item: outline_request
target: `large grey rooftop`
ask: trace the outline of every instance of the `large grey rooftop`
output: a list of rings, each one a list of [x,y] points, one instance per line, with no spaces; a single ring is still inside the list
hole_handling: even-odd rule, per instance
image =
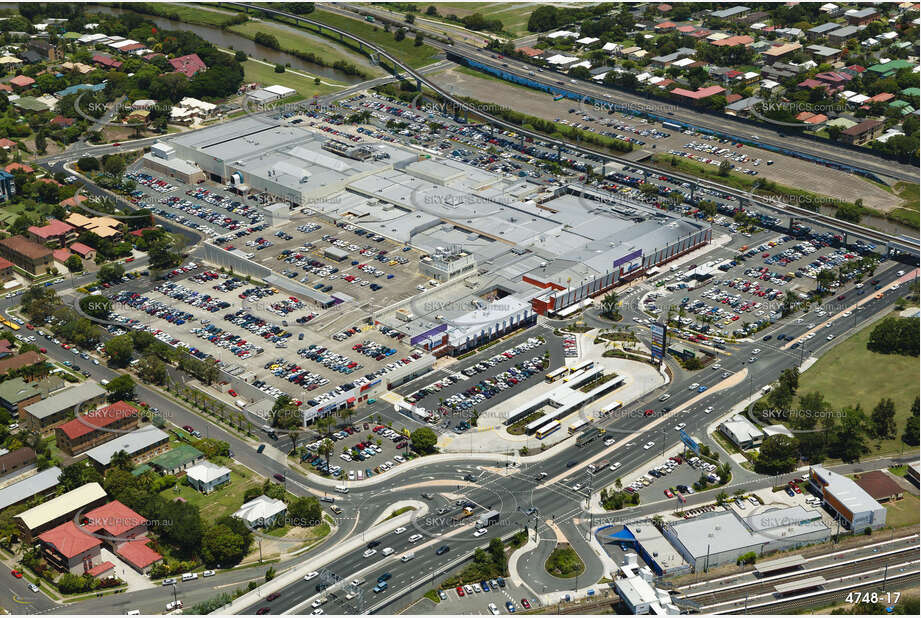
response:
[[[64,410],[105,394],[106,392],[100,385],[91,381],[67,389],[58,394],[26,407],[25,411],[40,420]]]

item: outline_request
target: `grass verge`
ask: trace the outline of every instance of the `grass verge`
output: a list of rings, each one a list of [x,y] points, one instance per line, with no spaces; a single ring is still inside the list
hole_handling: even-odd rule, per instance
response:
[[[545,563],[545,568],[547,572],[556,577],[561,578],[573,578],[581,574],[585,570],[585,566],[583,562],[576,552],[570,546],[566,545],[555,548]]]

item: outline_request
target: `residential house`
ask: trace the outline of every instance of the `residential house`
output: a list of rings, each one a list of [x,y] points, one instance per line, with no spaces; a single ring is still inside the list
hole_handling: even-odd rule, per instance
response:
[[[60,247],[64,247],[69,242],[76,239],[77,235],[76,229],[72,226],[56,219],[51,218],[45,226],[30,226],[27,230],[27,237],[35,242],[51,248]]]
[[[857,26],[845,26],[827,33],[827,37],[830,43],[835,45],[842,44],[849,39],[855,36],[858,30]]]
[[[101,557],[102,541],[97,537],[82,530],[72,521],[66,521],[38,535],[42,558],[50,565],[59,571],[79,575],[84,575],[102,562]]]
[[[717,47],[727,47],[746,46],[751,45],[754,41],[753,37],[746,35],[738,35],[736,36],[732,36],[713,41],[710,44]]]
[[[18,75],[13,77],[9,82],[12,86],[17,92],[26,90],[30,88],[35,84],[35,80],[31,77],[24,75]]]
[[[99,405],[104,402],[107,392],[95,382],[89,381],[67,389],[55,395],[23,408],[21,417],[28,428],[32,431],[48,435],[59,425],[85,410],[94,409]]]
[[[92,482],[65,493],[19,514],[15,518],[20,529],[20,533],[25,543],[29,543],[40,534],[72,519],[76,513],[102,505],[107,499],[107,494],[98,482]]]
[[[0,360],[0,376],[6,375],[10,371],[32,366],[40,363],[44,364],[45,358],[40,352],[33,350],[27,352]]]
[[[56,444],[64,453],[72,457],[80,454],[94,447],[107,442],[120,436],[137,427],[139,423],[139,412],[135,407],[123,401],[119,401],[108,406],[78,416],[74,419],[55,428]]]
[[[31,448],[27,447],[21,447],[11,451],[7,451],[0,456],[0,476],[5,476],[13,472],[34,464],[37,459],[35,451]]]
[[[676,88],[671,91],[671,94],[688,101],[699,101],[724,92],[726,91],[723,87],[714,85],[715,86],[703,87],[695,91],[691,91],[683,88]]]
[[[840,49],[814,44],[806,47],[805,50],[816,62],[821,63],[825,62],[830,63],[838,62],[845,52]]]
[[[842,15],[844,11],[844,8],[832,3],[826,3],[819,8],[819,12],[827,15],[833,18]]]
[[[284,520],[287,506],[285,502],[281,500],[270,498],[264,495],[260,495],[252,500],[243,504],[232,516],[245,522],[249,529],[262,528],[271,528],[280,520]],[[308,527],[308,522],[299,522],[295,525]]]
[[[840,28],[842,26],[834,22],[827,22],[806,30],[806,36],[811,40],[815,40],[823,38],[829,33]]]
[[[145,462],[169,450],[169,435],[152,425],[146,425],[128,433],[119,433],[117,437],[92,448],[85,452],[88,459],[98,470],[103,471],[108,468],[114,455],[119,452],[123,452],[127,454],[135,465]]]
[[[846,143],[857,145],[863,144],[874,139],[880,135],[884,129],[884,125],[883,121],[874,119],[868,119],[843,131],[842,131],[840,139]]]
[[[749,13],[752,10],[747,6],[738,5],[729,8],[716,11],[713,11],[710,16],[717,19],[728,20],[736,20]]]
[[[199,72],[208,68],[197,54],[194,53],[175,58],[169,60],[169,64],[177,71],[182,73],[190,79]]]
[[[802,49],[802,45],[797,42],[788,43],[774,46],[762,52],[762,58],[766,64],[772,64]]]
[[[52,272],[54,269],[52,251],[46,247],[31,241],[21,234],[0,240],[0,255],[30,274],[36,276]]]
[[[877,19],[880,15],[876,9],[868,6],[867,8],[850,10],[845,12],[845,17],[849,25],[854,26],[864,26]]]
[[[670,54],[654,57],[650,59],[651,64],[660,68],[664,68],[678,60],[685,58],[691,57],[696,53],[694,49],[682,47]]]
[[[152,459],[148,463],[155,470],[161,474],[167,475],[180,476],[190,467],[203,460],[205,457],[203,453],[189,444],[181,443],[167,452]]]
[[[26,382],[20,376],[0,383],[0,404],[15,418],[20,418],[21,411],[26,407],[41,400],[42,396],[42,392],[38,385],[34,382]]]
[[[739,98],[727,105],[725,109],[726,113],[730,115],[743,116],[743,117],[749,115],[750,110],[763,102],[763,99],[759,97],[755,97],[741,98],[741,95],[737,95]],[[727,96],[727,103],[729,99]]]
[[[719,431],[728,438],[734,444],[741,449],[749,449],[754,448],[761,444],[764,438],[764,433],[743,415],[737,414],[727,420],[719,424]]]
[[[117,70],[121,67],[123,63],[106,54],[96,54],[92,56],[91,62],[105,69]]]
[[[218,487],[226,483],[230,482],[230,471],[228,468],[214,464],[208,461],[204,461],[187,469],[186,474],[189,484],[201,493],[207,494],[213,491]]]
[[[117,552],[118,557],[120,558],[140,574],[149,575],[153,567],[163,561],[163,557],[146,544],[150,541],[144,538],[138,540],[123,544]]]
[[[906,60],[898,59],[870,66],[866,69],[881,78],[885,78],[893,76],[899,71],[903,69],[913,69],[917,66],[911,62]]]

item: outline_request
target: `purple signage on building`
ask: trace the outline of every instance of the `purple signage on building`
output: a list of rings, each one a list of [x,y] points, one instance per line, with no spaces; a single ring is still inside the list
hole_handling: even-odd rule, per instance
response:
[[[625,256],[614,261],[613,266],[615,269],[623,264],[642,257],[642,249],[639,249]]]
[[[410,341],[410,345],[416,345],[420,342],[430,339],[441,339],[441,337],[435,337],[436,334],[445,332],[447,329],[447,324],[441,324],[425,332],[412,337]]]

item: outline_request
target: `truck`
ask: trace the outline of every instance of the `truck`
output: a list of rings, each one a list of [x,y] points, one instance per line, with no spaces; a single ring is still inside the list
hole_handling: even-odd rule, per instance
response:
[[[495,523],[499,520],[500,513],[496,510],[490,510],[479,517],[476,524],[476,528],[483,528]]]
[[[460,512],[454,515],[453,519],[456,521],[460,521],[472,515],[474,509],[469,506],[465,506]]]

